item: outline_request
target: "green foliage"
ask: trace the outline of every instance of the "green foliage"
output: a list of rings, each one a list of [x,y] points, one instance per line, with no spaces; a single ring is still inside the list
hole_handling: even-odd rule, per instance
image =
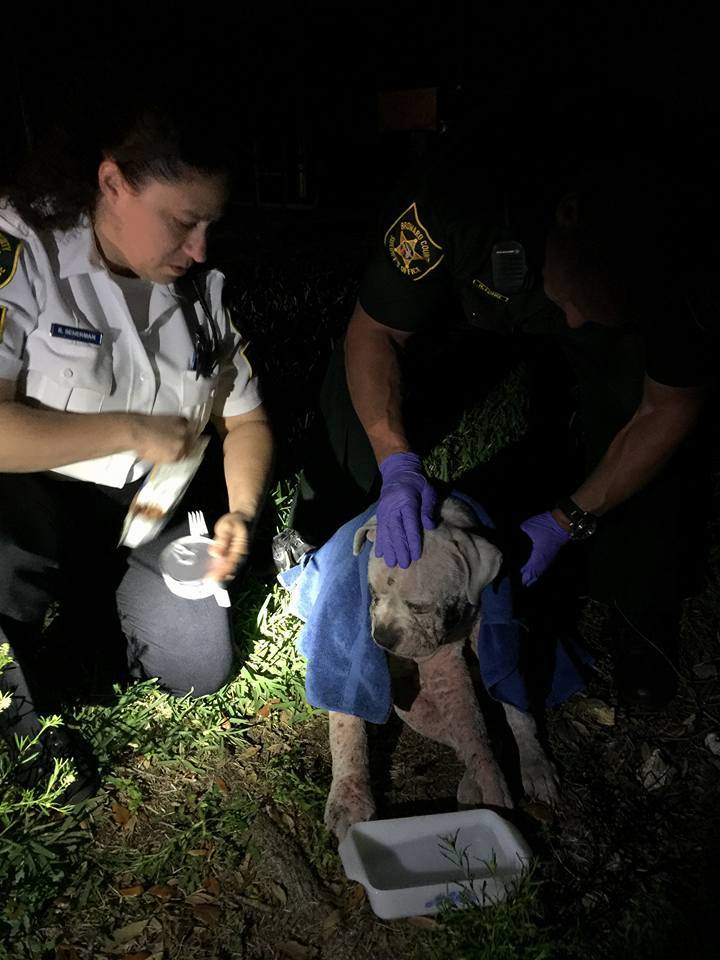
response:
[[[557,960],[573,956],[544,921],[540,895],[541,884],[535,877],[537,864],[523,870],[520,875],[504,883],[505,893],[494,896],[489,892],[487,880],[477,881],[466,849],[457,849],[457,834],[441,841],[440,847],[444,856],[463,871],[467,880],[453,889],[451,884],[439,912],[444,926],[431,946],[432,960]],[[484,863],[486,873],[501,880],[495,860]]]
[[[523,436],[527,428],[526,410],[527,396],[524,367],[520,364],[480,403],[465,412],[457,428],[435,447],[425,459],[424,465],[428,475],[450,483],[480,464],[490,460],[500,451]]]

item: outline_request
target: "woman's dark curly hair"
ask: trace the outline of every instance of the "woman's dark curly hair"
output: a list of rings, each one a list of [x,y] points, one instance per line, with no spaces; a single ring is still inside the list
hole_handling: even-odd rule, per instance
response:
[[[32,227],[39,228],[71,229],[85,215],[92,215],[98,199],[98,167],[103,158],[113,158],[132,187],[138,188],[151,179],[172,182],[199,174],[227,174],[232,168],[235,155],[231,133],[235,118],[225,110],[216,88],[209,83],[201,86],[211,94],[203,96],[186,89],[171,89],[161,80],[149,80],[146,74],[144,82],[135,84],[135,90],[125,83],[119,91],[106,84],[94,83],[93,89],[100,89],[100,96],[88,96],[86,90],[76,91],[63,102],[63,114],[54,116],[33,137],[33,145],[19,163],[10,183],[2,188],[1,194]]]

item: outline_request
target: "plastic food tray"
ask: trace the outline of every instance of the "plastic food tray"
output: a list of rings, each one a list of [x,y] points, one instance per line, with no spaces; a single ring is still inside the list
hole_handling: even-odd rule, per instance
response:
[[[359,882],[365,887],[371,907],[377,916],[386,919],[437,913],[444,900],[460,906],[472,903],[483,905],[503,898],[509,885],[520,876],[531,855],[530,848],[517,829],[494,812],[485,808],[444,814],[363,822],[352,825],[339,847],[339,854],[348,878]]]

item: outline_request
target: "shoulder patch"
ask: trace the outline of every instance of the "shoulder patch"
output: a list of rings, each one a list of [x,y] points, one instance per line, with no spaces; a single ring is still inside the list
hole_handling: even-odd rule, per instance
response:
[[[420,219],[415,201],[398,218],[384,235],[384,244],[394,264],[400,272],[414,281],[420,280],[438,266],[444,258],[443,248],[434,241]]]
[[[0,289],[8,284],[12,279],[16,271],[23,244],[23,241],[0,231]]]

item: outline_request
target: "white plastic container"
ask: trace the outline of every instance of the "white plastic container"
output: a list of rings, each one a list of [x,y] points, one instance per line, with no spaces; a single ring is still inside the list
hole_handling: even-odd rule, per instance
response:
[[[530,848],[517,829],[494,812],[485,808],[444,814],[363,822],[352,825],[339,847],[339,854],[348,878],[359,882],[365,887],[371,907],[377,916],[388,919],[437,913],[445,899],[460,907],[468,902],[461,891],[466,891],[471,901],[481,905],[504,898],[507,885],[520,876],[531,855]]]

